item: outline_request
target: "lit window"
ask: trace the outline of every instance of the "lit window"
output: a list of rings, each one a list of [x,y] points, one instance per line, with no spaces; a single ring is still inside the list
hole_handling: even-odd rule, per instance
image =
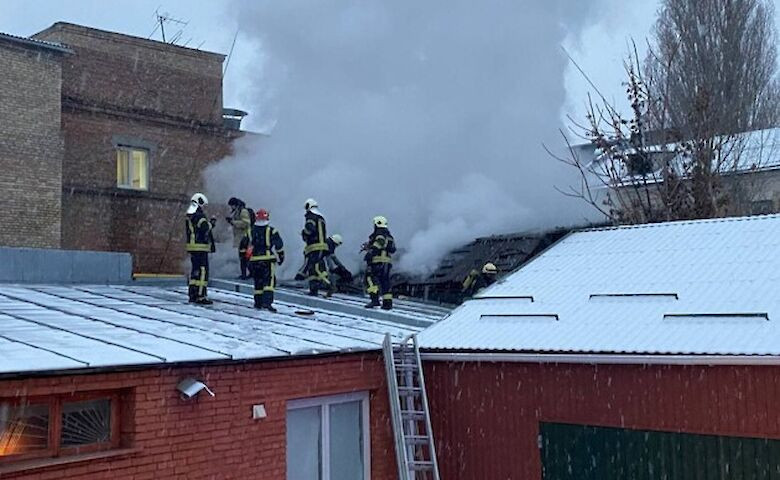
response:
[[[366,480],[370,477],[369,436],[368,418],[369,414],[368,395],[364,393],[357,393],[292,401],[288,402],[287,421],[287,480]]]
[[[148,151],[129,147],[117,147],[117,187],[124,188],[142,190],[148,190],[149,171],[148,170]]]
[[[27,403],[0,399],[0,464],[8,462],[34,458],[56,457],[111,449],[119,446],[119,431],[118,427],[119,409],[119,394],[97,395],[93,394],[88,396],[83,395],[37,398]]]

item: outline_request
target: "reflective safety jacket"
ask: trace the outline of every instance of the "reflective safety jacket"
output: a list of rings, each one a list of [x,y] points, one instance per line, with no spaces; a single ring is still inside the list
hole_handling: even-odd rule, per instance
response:
[[[307,211],[305,215],[305,224],[301,234],[306,245],[304,249],[304,254],[307,254],[318,251],[328,251],[326,226],[325,219],[320,215],[311,211]]]
[[[462,293],[467,296],[472,296],[484,288],[491,285],[495,280],[495,275],[484,274],[474,268],[464,280],[462,284]]]
[[[385,263],[392,263],[391,256],[396,250],[394,239],[387,228],[375,227],[374,232],[371,234],[367,243],[367,252],[365,256],[365,261],[370,264]]]
[[[212,247],[213,245],[212,226],[200,207],[193,214],[187,215],[185,235],[186,247],[186,252],[209,252],[213,251]]]
[[[284,257],[283,241],[278,231],[273,227],[269,225],[254,225],[252,228],[251,238],[252,254],[249,261],[269,261],[276,262],[278,256],[281,263]]]
[[[244,206],[242,205],[238,208],[234,209],[231,216],[232,220],[232,227],[234,239],[234,247],[239,248],[243,245],[242,244],[245,239],[251,239],[251,232],[252,228],[249,210]]]

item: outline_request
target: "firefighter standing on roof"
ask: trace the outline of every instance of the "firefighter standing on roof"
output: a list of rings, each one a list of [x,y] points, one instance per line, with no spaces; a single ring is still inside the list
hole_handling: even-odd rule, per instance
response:
[[[278,231],[269,224],[269,213],[264,209],[258,209],[256,219],[251,234],[251,243],[248,249],[250,267],[254,280],[254,304],[255,308],[268,310],[276,313],[276,309],[272,306],[276,280],[275,276],[276,264],[282,265],[285,258],[282,239]]]
[[[392,309],[392,297],[390,275],[392,264],[391,256],[396,250],[394,239],[388,229],[388,223],[386,217],[378,216],[373,218],[374,230],[363,247],[366,253],[364,258],[367,264],[366,281],[368,293],[371,299],[365,308],[373,308],[381,305],[378,298],[382,299],[381,308],[387,310]]]
[[[328,246],[325,259],[329,273],[329,280],[331,281],[332,287],[326,296],[329,297],[337,290],[336,280],[333,275],[338,276],[340,282],[349,283],[352,281],[352,274],[343,264],[335,254],[336,249],[344,242],[340,234],[335,234],[327,238],[326,242]]]
[[[226,217],[226,221],[231,224],[233,231],[234,247],[238,249],[238,253],[240,264],[240,279],[248,279],[247,269],[248,265],[246,257],[246,251],[251,239],[252,221],[250,212],[243,201],[232,196],[227,203],[231,208],[231,215]]]
[[[208,254],[215,251],[215,246],[212,231],[214,220],[209,221],[202,208],[209,203],[206,196],[201,193],[197,193],[192,196],[190,205],[187,210],[186,223],[186,249],[190,256],[192,266],[189,283],[189,301],[193,303],[212,305],[212,301],[208,299],[207,292],[209,269]]]
[[[318,208],[317,202],[312,198],[305,201],[305,224],[301,233],[305,246],[304,250],[305,260],[304,264],[296,278],[306,278],[309,283],[309,295],[316,296],[320,287],[332,292],[333,286],[330,280],[325,258],[328,248],[326,241],[327,237],[325,220]]]

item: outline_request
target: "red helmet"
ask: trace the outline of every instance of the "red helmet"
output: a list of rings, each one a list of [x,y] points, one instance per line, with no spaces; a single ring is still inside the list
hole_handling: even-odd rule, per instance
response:
[[[261,208],[257,210],[256,217],[257,220],[266,221],[270,220],[269,219],[269,214],[267,210]]]

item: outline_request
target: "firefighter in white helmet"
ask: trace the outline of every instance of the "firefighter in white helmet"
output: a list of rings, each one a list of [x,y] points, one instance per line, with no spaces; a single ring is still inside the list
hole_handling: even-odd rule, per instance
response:
[[[497,268],[493,263],[488,262],[483,265],[482,270],[472,269],[462,284],[462,293],[465,298],[471,297],[481,290],[491,285],[495,282],[497,274]]]
[[[186,249],[190,256],[191,262],[191,272],[189,282],[189,301],[198,304],[212,304],[207,295],[209,269],[208,254],[215,251],[215,246],[212,231],[214,220],[208,220],[204,212],[203,207],[208,204],[208,200],[203,193],[195,193],[191,198],[190,204],[186,212]]]
[[[307,278],[309,284],[309,295],[316,296],[319,289],[324,289],[331,293],[333,289],[325,259],[328,249],[326,223],[315,199],[310,198],[305,201],[305,223],[301,235],[305,243],[304,252],[305,260],[295,279]]]
[[[343,244],[343,237],[339,234],[334,234],[326,240],[328,247],[325,259],[330,276],[329,277],[332,287],[325,296],[330,297],[337,289],[337,277],[339,283],[351,283],[353,278],[352,274],[343,264],[335,254],[336,249]]]
[[[366,278],[366,290],[370,297],[370,301],[365,308],[372,308],[380,306],[380,296],[382,300],[381,305],[382,309],[388,310],[392,309],[392,297],[390,274],[392,263],[391,255],[396,252],[395,241],[388,228],[388,220],[382,216],[377,216],[373,218],[374,229],[367,242],[363,245],[363,249],[366,253],[364,259],[367,265]]]

